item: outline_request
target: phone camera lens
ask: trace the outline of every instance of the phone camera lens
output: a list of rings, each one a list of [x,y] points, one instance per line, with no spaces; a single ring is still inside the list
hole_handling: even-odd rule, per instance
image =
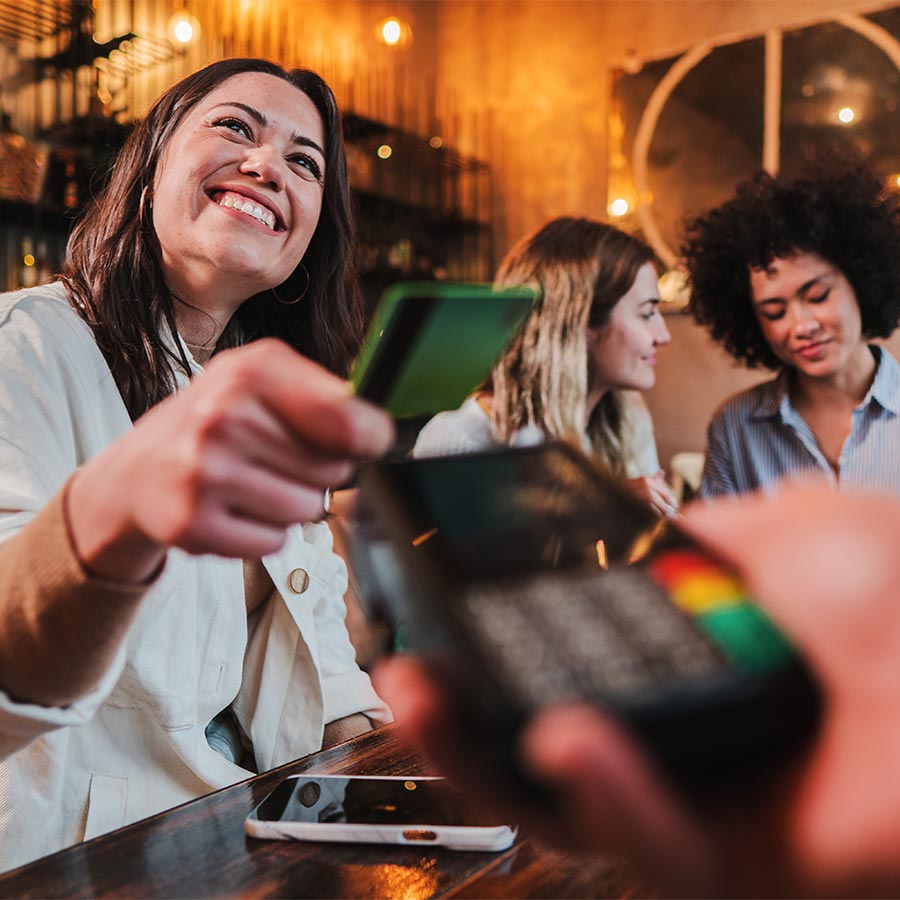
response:
[[[306,808],[313,808],[319,800],[321,793],[321,789],[318,783],[311,782],[304,785],[299,792],[299,799],[301,804]]]

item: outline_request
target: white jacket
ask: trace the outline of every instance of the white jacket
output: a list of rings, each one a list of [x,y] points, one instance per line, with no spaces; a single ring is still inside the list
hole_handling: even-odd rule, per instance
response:
[[[325,724],[360,711],[379,723],[391,716],[357,665],[344,623],[345,564],[331,551],[331,534],[325,523],[293,528],[283,549],[263,561],[279,593],[251,616],[248,629],[241,561],[170,551],[164,572],[145,597],[122,649],[96,693],[62,710],[17,703],[0,691],[0,866],[4,870],[249,777],[251,773],[227,761],[208,746],[204,729],[214,715],[231,703],[253,744],[260,771],[320,749]],[[0,296],[0,541],[9,538],[46,504],[78,467],[132,427],[120,394],[88,327],[69,306],[62,285],[57,284]],[[309,573],[308,589],[298,595],[290,589],[290,574],[299,567]]]

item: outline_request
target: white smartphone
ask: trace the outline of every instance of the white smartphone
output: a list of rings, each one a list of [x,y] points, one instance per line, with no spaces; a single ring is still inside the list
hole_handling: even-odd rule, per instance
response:
[[[516,828],[500,821],[439,777],[290,776],[257,806],[245,821],[245,832],[252,837],[271,839],[399,844],[428,844],[456,850],[499,851],[511,846],[516,836]]]

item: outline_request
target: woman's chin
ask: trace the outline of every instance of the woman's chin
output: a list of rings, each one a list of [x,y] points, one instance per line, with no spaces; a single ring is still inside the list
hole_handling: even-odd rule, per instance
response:
[[[641,392],[645,392],[653,388],[656,382],[656,374],[652,372],[641,377],[637,377],[627,383],[623,384],[620,389]]]
[[[249,297],[283,284],[290,276],[290,272],[283,275],[279,272],[273,274],[270,270],[261,270],[259,266],[259,260],[237,260],[230,258],[217,261],[213,264],[217,274],[221,280],[224,289],[232,291],[239,285],[245,295]]]

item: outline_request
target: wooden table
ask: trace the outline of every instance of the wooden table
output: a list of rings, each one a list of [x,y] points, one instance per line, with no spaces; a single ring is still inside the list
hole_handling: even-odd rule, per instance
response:
[[[415,900],[432,897],[487,898],[595,898],[636,896],[634,883],[617,863],[553,855],[521,840],[507,851],[494,854],[449,851],[434,848],[264,841],[246,837],[243,828],[244,817],[286,776],[294,773],[416,775],[429,774],[419,755],[390,726],[368,734],[7,873],[0,877],[0,897],[197,897],[396,898]]]

